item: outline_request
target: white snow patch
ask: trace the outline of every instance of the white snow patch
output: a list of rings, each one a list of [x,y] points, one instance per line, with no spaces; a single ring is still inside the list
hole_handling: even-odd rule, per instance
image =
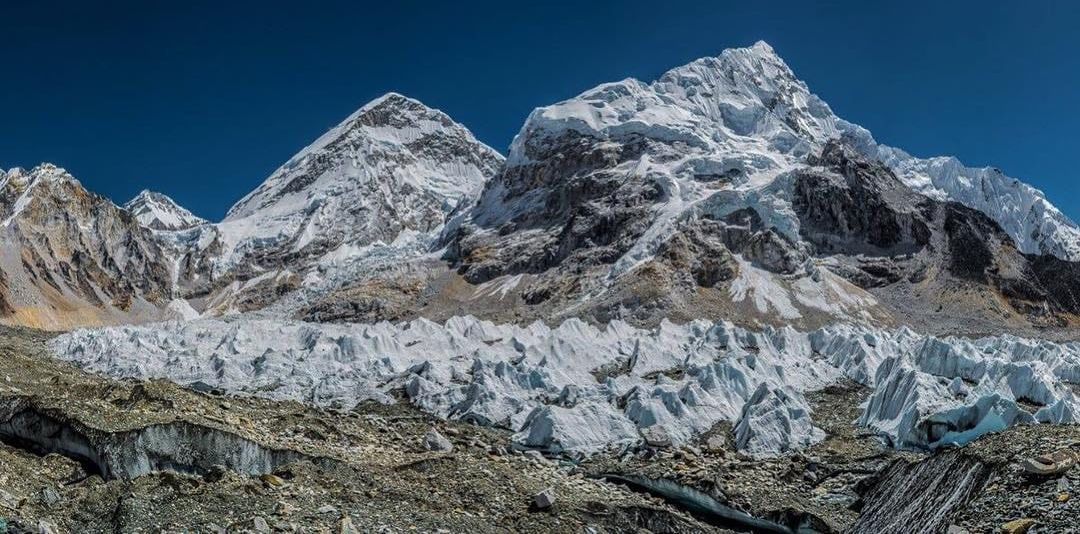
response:
[[[166,313],[176,320],[187,321],[193,320],[199,318],[201,314],[191,306],[187,300],[180,298],[170,301],[166,308]]]
[[[760,313],[765,314],[772,312],[784,319],[800,319],[802,315],[793,303],[790,297],[790,293],[784,285],[780,283],[780,276],[755,266],[736,255],[739,270],[739,274],[729,287],[729,294],[734,302],[742,302],[749,298]]]

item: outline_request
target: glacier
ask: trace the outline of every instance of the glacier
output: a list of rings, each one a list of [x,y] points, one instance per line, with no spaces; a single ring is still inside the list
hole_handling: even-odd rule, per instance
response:
[[[988,214],[1026,251],[1080,261],[1080,230],[1037,190],[992,168],[969,168],[952,158],[921,159],[876,142],[867,130],[839,118],[764,42],[675,68],[651,83],[630,79],[602,85],[561,103],[533,111],[504,159],[444,114],[393,92],[368,104],[292,158],[215,225],[201,221],[163,196],[147,193],[128,206],[142,224],[165,226],[153,234],[169,256],[169,323],[71,331],[50,342],[57,357],[111,377],[166,378],[183,384],[204,383],[231,392],[345,408],[363,401],[393,402],[401,397],[434,415],[508,428],[520,445],[558,452],[586,453],[638,445],[650,434],[685,446],[722,423],[731,425],[737,447],[751,455],[773,455],[804,448],[824,438],[806,395],[847,379],[863,385],[870,393],[855,423],[898,448],[924,450],[962,444],[982,434],[1019,424],[1077,423],[1080,344],[1032,340],[1004,335],[977,339],[933,336],[872,326],[873,297],[815,262],[804,262],[793,277],[782,278],[737,255],[739,272],[728,289],[730,298],[786,320],[799,319],[802,309],[820,310],[850,323],[807,332],[772,327],[757,331],[705,320],[646,329],[616,320],[600,327],[573,318],[557,326],[496,324],[461,315],[441,324],[422,319],[397,324],[317,325],[285,318],[315,297],[422,259],[438,262],[449,231],[468,220],[483,222],[488,233],[514,230],[505,223],[538,202],[538,190],[508,200],[504,194],[515,174],[497,170],[534,164],[532,157],[570,131],[603,144],[629,145],[646,140],[642,155],[617,163],[614,170],[655,182],[661,199],[649,229],[610,266],[613,279],[648,261],[677,225],[697,216],[719,218],[751,206],[765,225],[799,242],[799,221],[790,203],[793,178],[828,141],[841,137],[853,148],[884,163],[911,189],[932,198],[955,201]],[[215,319],[201,315],[241,313],[236,295],[267,293],[267,286],[290,291],[253,314]],[[0,184],[12,186],[11,211],[17,214],[34,183],[16,170],[0,174]],[[476,295],[507,295],[520,285],[522,273],[476,285]],[[203,297],[197,311],[178,289]]]
[[[1080,404],[1073,389],[1080,383],[1080,343],[1055,343],[1005,335],[978,339],[924,336],[908,329],[888,330],[841,324],[804,333],[788,327],[750,331],[725,322],[664,323],[654,329],[639,329],[617,320],[600,328],[573,318],[554,328],[539,322],[524,326],[492,323],[463,315],[440,324],[424,319],[400,323],[333,325],[274,319],[203,319],[72,331],[49,342],[56,357],[88,370],[119,378],[163,378],[183,384],[203,383],[235,394],[294,400],[320,406],[347,409],[363,401],[393,402],[401,397],[435,416],[510,429],[519,445],[560,453],[585,454],[640,445],[650,431],[667,437],[676,446],[691,444],[719,423],[731,423],[738,448],[753,456],[769,456],[802,449],[824,438],[805,395],[846,379],[868,387],[869,395],[855,424],[876,434],[893,447],[918,450],[961,445],[986,432],[1018,424],[1077,423]]]

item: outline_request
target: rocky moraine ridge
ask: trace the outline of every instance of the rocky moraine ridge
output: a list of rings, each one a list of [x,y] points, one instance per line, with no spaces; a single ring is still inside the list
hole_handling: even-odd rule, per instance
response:
[[[0,322],[70,333],[0,332],[16,380],[0,389],[1,481],[22,478],[0,501],[18,528],[41,524],[64,531],[135,531],[154,506],[178,529],[212,523],[230,531],[400,528],[407,523],[456,531],[598,531],[907,532],[917,523],[925,532],[1062,531],[1080,519],[1072,494],[1080,458],[1080,292],[1080,229],[1035,189],[992,168],[969,168],[950,158],[921,159],[876,142],[869,132],[836,116],[766,43],[675,67],[651,83],[630,79],[602,85],[531,113],[504,158],[444,113],[394,92],[368,103],[293,157],[215,223],[202,220],[162,194],[145,191],[122,207],[86,190],[68,172],[50,165],[0,172]],[[254,494],[251,513],[216,509],[198,495]],[[53,402],[44,384],[66,384],[62,403]],[[404,503],[417,509],[410,518],[381,508]],[[1057,453],[1043,472],[1032,458]],[[187,519],[169,498],[198,511]]]

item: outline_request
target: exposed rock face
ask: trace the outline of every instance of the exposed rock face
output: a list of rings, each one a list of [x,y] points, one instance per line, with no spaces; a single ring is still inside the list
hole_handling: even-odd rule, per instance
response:
[[[698,286],[705,287],[714,287],[722,282],[730,281],[737,275],[738,265],[723,240],[727,233],[727,227],[715,221],[701,219],[682,226],[659,248],[660,256],[682,272],[689,272]]]
[[[924,186],[912,169],[924,168],[875,143],[866,130],[839,119],[799,81],[767,45],[759,44],[672,70],[650,85],[632,80],[603,85],[570,100],[534,111],[516,138],[504,169],[486,186],[480,200],[450,237],[447,257],[469,283],[485,284],[532,274],[518,289],[526,307],[544,304],[538,319],[568,311],[602,321],[651,301],[659,315],[678,316],[682,307],[765,322],[781,320],[809,327],[816,321],[880,319],[913,314],[925,301],[920,292],[965,291],[981,301],[960,314],[961,322],[1065,325],[1076,311],[1071,290],[1060,300],[1045,291],[1050,278],[1060,283],[1071,271],[1066,260],[1047,259],[1040,275],[1021,250],[1065,249],[1015,236],[1021,227],[996,210],[982,211],[951,200],[951,194]],[[821,278],[822,266],[866,290],[881,289],[884,303]],[[986,205],[960,188],[951,188],[959,200],[981,209]],[[1052,226],[1057,240],[1067,242],[1071,226]],[[659,300],[641,291],[659,283]],[[754,301],[749,311],[738,302]]]
[[[918,251],[929,243],[930,229],[919,216],[919,208],[928,199],[913,192],[882,165],[860,157],[844,144],[835,141],[827,144],[820,156],[811,158],[809,163],[827,170],[809,169],[797,172],[795,180],[793,207],[799,216],[801,236],[814,245],[819,253],[838,251],[886,256],[909,254]]]
[[[663,187],[648,176],[627,173],[617,168],[640,159],[651,141],[644,138],[627,145],[603,144],[599,138],[568,132],[552,140],[525,141],[514,149],[514,157],[525,160],[522,164],[508,166],[489,183],[469,222],[459,229],[455,251],[463,266],[463,274],[470,282],[480,283],[505,274],[539,273],[566,261],[583,266],[612,264],[621,257],[648,228],[653,218],[651,207],[664,197]]]
[[[1020,314],[1036,324],[1064,323],[1080,312],[1073,291],[1064,287],[1061,281],[1077,272],[1079,265],[1050,256],[1027,255],[1020,252],[1010,236],[986,214],[954,202],[942,202],[911,191],[888,168],[864,158],[840,143],[827,144],[821,157],[813,161],[826,171],[812,169],[799,172],[796,177],[794,207],[799,217],[801,235],[814,246],[816,254],[826,255],[839,264],[837,271],[864,288],[879,287],[894,291],[900,287],[932,284],[941,287],[963,287],[992,299],[1001,299],[1008,303],[1012,313]]]
[[[1053,256],[1024,254],[1018,250],[1008,235],[994,222],[982,213],[960,206],[951,204],[937,207],[936,218],[942,219],[948,246],[948,271],[958,278],[987,286],[1006,298],[1012,308],[1039,324],[1063,326],[1074,320],[1080,309],[1076,291],[1080,263],[1064,261]]]
[[[156,316],[157,306],[166,304],[171,296],[170,273],[161,248],[151,234],[129,213],[102,197],[88,192],[64,170],[50,165],[42,165],[29,172],[15,170],[0,179],[0,240],[4,245],[0,254],[0,281],[4,294],[0,299],[4,322],[55,329],[88,324],[152,320]]]
[[[954,515],[965,507],[971,499],[981,492],[994,470],[992,466],[977,458],[954,450],[922,461],[912,462],[897,460],[879,475],[875,485],[864,497],[866,503],[859,519],[853,528],[854,532],[907,533],[912,532],[932,533],[945,531]]]

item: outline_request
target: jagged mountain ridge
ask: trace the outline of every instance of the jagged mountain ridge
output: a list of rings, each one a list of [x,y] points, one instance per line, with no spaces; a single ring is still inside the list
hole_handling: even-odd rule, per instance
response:
[[[954,157],[916,158],[899,149],[879,145],[875,156],[904,178],[905,183],[917,191],[938,200],[951,200],[986,213],[1008,233],[1025,253],[1050,255],[1068,261],[1080,261],[1080,231],[1074,222],[1049,201],[1041,191],[1017,179],[1004,175],[1001,170],[993,167],[973,168],[967,167]]]
[[[145,293],[136,295],[144,308],[135,316],[112,312],[96,290],[80,289],[78,298],[62,288],[55,288],[56,296],[44,298],[38,289],[8,295],[1,310],[15,322],[54,328],[113,322],[135,322],[191,313],[191,304],[216,314],[259,308],[299,286],[301,274],[311,279],[358,276],[367,266],[352,264],[378,248],[415,255],[425,252],[453,211],[469,204],[486,179],[502,163],[502,156],[475,139],[470,132],[441,112],[392,92],[364,106],[280,167],[265,183],[235,205],[222,223],[210,223],[195,216],[163,194],[144,191],[122,208],[97,195],[92,209],[65,214],[74,221],[61,238],[73,243],[62,252],[45,250],[41,256],[74,254],[77,259],[104,253],[106,263],[115,262],[112,255],[129,258],[128,243],[83,238],[81,230],[99,225],[130,225],[131,239],[150,273],[133,274],[130,280],[116,268],[104,270],[122,286],[149,287]],[[0,202],[5,211],[23,211],[28,199],[21,196],[22,170],[0,175],[8,190]],[[46,250],[58,240],[21,235],[18,224],[9,240],[36,242]],[[16,309],[51,316],[61,314],[63,319],[41,321],[16,315]],[[92,196],[73,178],[59,170],[74,188],[67,196]],[[4,288],[24,278],[12,268],[2,271]],[[95,307],[109,308],[110,312],[82,317]],[[82,311],[61,313],[56,309],[67,307]],[[54,267],[67,273],[66,262]]]
[[[1076,271],[1068,262],[1077,241],[1077,227],[1032,188],[995,172],[942,164],[942,160],[916,160],[898,150],[876,144],[868,131],[837,117],[764,42],[675,68],[649,84],[631,79],[605,84],[571,99],[533,112],[512,144],[506,167],[488,184],[478,204],[453,239],[448,256],[472,284],[495,284],[509,277],[531,276],[533,287],[519,287],[528,306],[562,296],[562,306],[584,313],[579,294],[585,294],[601,309],[590,311],[600,321],[638,308],[644,293],[659,301],[660,312],[693,318],[698,313],[770,316],[778,322],[800,321],[823,311],[833,320],[880,320],[881,311],[905,321],[914,295],[943,290],[918,273],[902,284],[908,296],[874,295],[883,284],[865,278],[881,266],[862,260],[907,255],[930,248],[920,267],[945,273],[949,290],[975,291],[980,310],[972,320],[1012,321],[1020,315],[1074,315],[1077,309],[1069,291],[1059,299],[1054,290],[1069,287],[1051,280]],[[854,210],[850,217],[867,217],[865,224],[878,223],[862,203],[838,206],[825,196],[808,199],[818,204],[797,209],[798,181],[806,170],[821,167],[827,150],[838,141],[854,150],[845,161],[883,161],[889,168],[860,173],[855,181],[882,187],[881,172],[889,173],[888,188],[869,191],[867,200],[891,206],[890,197],[906,197],[905,215],[890,222],[925,225],[922,231],[884,248],[866,242],[859,250],[843,249],[844,261],[830,257],[837,254],[805,234],[806,216],[820,210]],[[956,219],[927,214],[926,209],[963,213],[987,257],[973,262],[995,273],[957,275],[945,237],[931,243],[931,236],[952,236]],[[736,302],[753,302],[749,310],[703,300],[697,287],[718,288]],[[1025,254],[1046,258],[1057,267],[1035,274]],[[817,185],[846,180],[836,168],[822,168],[830,177]],[[849,231],[845,213],[833,214],[842,222],[824,233]],[[827,276],[831,272],[862,288],[861,292]],[[1010,281],[982,293],[991,278]],[[684,274],[695,284],[672,284]],[[852,271],[852,257],[861,265]]]
[[[1036,190],[989,169],[968,169],[949,159],[916,160],[899,150],[877,145],[868,131],[837,117],[764,42],[678,67],[650,84],[631,79],[602,85],[573,99],[533,111],[513,143],[507,161],[444,114],[395,93],[373,100],[291,159],[231,209],[221,224],[197,223],[155,232],[171,281],[166,292],[211,313],[255,310],[289,297],[294,302],[273,312],[346,320],[415,317],[420,296],[435,305],[422,314],[469,311],[511,315],[519,320],[586,316],[601,321],[626,314],[652,298],[644,323],[669,314],[674,318],[752,316],[754,322],[804,321],[807,328],[837,320],[888,322],[902,304],[880,289],[912,275],[907,261],[883,267],[881,258],[917,254],[930,245],[945,251],[922,200],[955,201],[986,214],[992,225],[976,233],[997,251],[1009,240],[1021,266],[992,261],[982,267],[1014,269],[1018,276],[958,278],[995,289],[983,299],[1002,298],[1032,314],[1072,313],[1071,297],[1047,290],[1067,286],[1074,269],[1053,257],[1071,258],[1080,231]],[[844,160],[883,161],[897,182],[862,199],[888,207],[896,194],[908,200],[891,223],[905,225],[904,239],[883,248],[872,235],[850,250],[850,221],[814,234],[805,227],[833,199],[815,198],[806,189],[851,179],[823,162],[836,139],[856,151]],[[440,230],[449,261],[461,272],[462,285],[427,256]],[[916,262],[922,269],[949,260],[937,252]],[[826,179],[808,180],[806,170],[825,166]],[[153,216],[146,226],[170,226]],[[876,171],[855,179],[874,183]],[[882,222],[871,215],[862,226]],[[1003,208],[992,200],[1011,198]]]
[[[673,158],[648,168],[683,181],[678,195],[690,203],[703,193],[700,187],[687,188],[695,183],[728,179],[738,188],[746,189],[767,181],[816,152],[830,139],[843,138],[869,158],[885,161],[910,188],[939,200],[953,200],[985,212],[1006,230],[1024,252],[1055,255],[1074,262],[1080,249],[1080,230],[1037,190],[993,169],[964,168],[953,157],[920,160],[894,148],[878,145],[868,130],[841,119],[799,79],[767,43],[760,42],[749,48],[727,50],[718,57],[701,59],[669,71],[651,84],[632,79],[602,85],[571,99],[533,112],[511,146],[506,181],[494,185],[513,191],[515,176],[544,158],[536,155],[559,144],[562,139],[579,136],[632,146],[646,142],[685,147],[649,156]],[[494,222],[515,208],[511,206],[486,206],[478,212],[481,222]],[[498,190],[486,200],[497,203]]]
[[[163,254],[151,231],[142,227],[132,215],[105,198],[89,192],[64,169],[45,164],[28,171],[16,169],[0,176],[0,240],[4,245],[0,254],[0,308],[5,321],[48,329],[67,328],[72,326],[161,319],[160,306],[166,302],[171,292],[168,270],[161,261]]]

